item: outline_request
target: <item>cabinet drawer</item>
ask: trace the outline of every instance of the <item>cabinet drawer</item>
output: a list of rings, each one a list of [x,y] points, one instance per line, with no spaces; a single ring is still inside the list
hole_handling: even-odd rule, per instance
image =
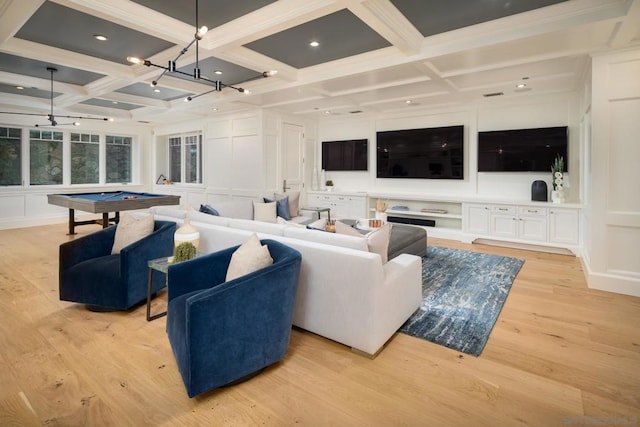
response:
[[[497,206],[492,206],[492,212],[498,214],[506,214],[515,215],[516,213],[516,208],[517,207],[513,206],[495,205]]]
[[[546,216],[547,212],[547,208],[528,207],[524,207],[522,206],[520,207],[519,208],[519,215],[522,216]]]

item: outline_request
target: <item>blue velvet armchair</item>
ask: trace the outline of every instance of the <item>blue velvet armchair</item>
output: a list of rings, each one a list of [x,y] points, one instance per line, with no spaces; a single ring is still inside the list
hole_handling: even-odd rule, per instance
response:
[[[289,343],[294,305],[300,269],[301,255],[298,251],[279,242],[271,240],[262,240],[267,246],[274,261],[272,265],[225,283],[225,278],[232,254],[236,247],[209,254],[170,266],[168,270],[168,305],[167,332],[170,343],[189,396],[193,397],[209,390],[241,381],[252,376],[266,367],[279,361],[285,356]]]
[[[90,310],[126,310],[146,299],[148,275],[147,260],[173,255],[173,238],[176,228],[176,223],[167,221],[155,221],[154,230],[151,234],[123,248],[119,254],[111,254],[117,225],[112,226],[60,245],[59,254],[59,291],[61,300],[86,304]],[[152,292],[154,293],[162,289],[166,284],[164,275],[154,270],[152,278]]]

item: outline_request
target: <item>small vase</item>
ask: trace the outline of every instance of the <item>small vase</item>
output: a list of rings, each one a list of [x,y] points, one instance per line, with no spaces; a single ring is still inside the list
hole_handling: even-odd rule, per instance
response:
[[[563,203],[565,200],[563,191],[557,191],[555,190],[551,192],[551,197],[552,203]]]
[[[383,224],[386,224],[387,220],[387,213],[385,212],[376,211],[375,214],[375,219],[381,220]]]
[[[184,218],[184,224],[174,233],[174,244],[176,247],[181,243],[186,242],[190,242],[198,249],[200,234],[196,228],[190,224],[190,218]]]

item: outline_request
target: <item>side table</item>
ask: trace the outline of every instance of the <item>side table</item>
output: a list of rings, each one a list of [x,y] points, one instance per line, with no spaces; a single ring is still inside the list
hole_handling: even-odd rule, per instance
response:
[[[328,221],[331,221],[330,214],[330,208],[326,207],[300,207],[300,210],[304,210],[316,212],[318,215],[318,219],[320,219],[322,211],[323,212],[327,212],[328,217]]]
[[[148,264],[149,271],[148,278],[147,292],[146,311],[146,316],[147,322],[158,318],[167,315],[167,311],[162,312],[151,315],[150,311],[151,299],[152,282],[153,270],[158,271],[165,274],[165,281],[169,266],[173,264],[173,256],[168,256],[150,260],[149,259]],[[196,258],[202,254],[200,253],[196,253]],[[166,282],[166,286],[168,287],[168,282]]]

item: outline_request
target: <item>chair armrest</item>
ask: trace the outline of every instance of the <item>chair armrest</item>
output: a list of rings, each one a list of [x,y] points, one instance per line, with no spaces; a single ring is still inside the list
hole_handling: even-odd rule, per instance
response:
[[[113,246],[116,227],[112,226],[62,244],[59,249],[59,269],[64,270],[70,267],[86,260],[110,254]]]
[[[215,286],[225,282],[227,270],[233,253],[237,248],[236,246],[224,250],[199,256],[190,260],[173,264],[169,266],[167,275],[168,287],[168,301],[183,294],[198,290],[205,289]]]

